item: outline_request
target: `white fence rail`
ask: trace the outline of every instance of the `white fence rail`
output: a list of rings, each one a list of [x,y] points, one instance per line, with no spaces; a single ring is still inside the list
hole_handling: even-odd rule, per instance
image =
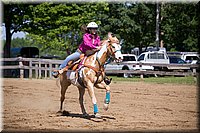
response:
[[[28,70],[28,78],[49,78],[47,77],[52,78],[51,73],[54,69],[57,69],[62,62],[62,60],[54,60],[48,59],[30,58],[25,58],[20,57],[16,58],[3,58],[1,59],[2,65],[0,68],[5,70],[6,69],[14,69],[19,70],[19,76],[20,78],[24,78],[25,70]],[[34,71],[34,75],[33,77],[33,73]]]
[[[29,73],[27,74],[27,78],[52,78],[51,72],[55,69],[58,69],[59,65],[61,64],[63,60],[53,60],[49,59],[29,58],[25,58],[20,57],[16,58],[1,58],[2,66],[0,66],[0,69],[7,70],[18,70],[17,72],[18,77],[23,78],[25,77],[25,73]],[[150,75],[154,74],[159,75],[175,75],[186,76],[190,75],[195,76],[197,75],[197,71],[198,65],[194,64],[176,64],[178,65],[170,64],[139,64],[140,66],[145,65],[149,65],[163,67],[190,67],[192,71],[186,72],[170,71],[156,71],[134,70],[109,70],[105,72],[108,74],[115,73],[119,74],[121,73],[138,74],[143,76],[144,75]],[[130,63],[133,65],[139,65],[136,63]],[[3,76],[6,76],[6,73],[4,73]]]

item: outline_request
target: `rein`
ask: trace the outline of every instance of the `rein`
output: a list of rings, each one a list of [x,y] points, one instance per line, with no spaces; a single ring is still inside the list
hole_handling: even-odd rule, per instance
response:
[[[91,69],[96,73],[97,79],[95,82],[95,85],[98,81],[100,76],[102,75],[104,80],[104,78],[105,78],[103,74],[104,70],[104,65],[107,63],[103,64],[97,56],[98,56],[98,54],[99,50],[96,55],[96,61],[98,62],[99,68],[99,69],[90,65],[86,64],[85,65],[85,61],[82,65],[85,67],[87,67]],[[113,48],[116,48],[111,44],[110,40],[108,43],[110,44],[105,44],[106,46],[107,51],[111,54],[106,53],[108,54],[106,55],[110,58],[108,59],[112,58],[112,56],[117,52],[121,50],[117,50],[113,51],[112,49]],[[112,48],[108,48],[108,47],[112,47]]]
[[[95,85],[97,83],[100,76],[101,75],[103,75],[104,69],[104,65],[103,67],[104,63],[103,65],[102,62],[98,59],[100,58],[96,57],[96,61],[98,62],[99,68],[98,70],[97,68],[90,65],[84,63],[83,66],[86,67],[87,67],[93,70],[94,71],[95,71],[97,78],[96,83],[95,81]],[[113,54],[112,55],[116,53],[117,51],[121,51],[119,50],[117,50],[113,52],[109,51]],[[99,50],[96,55],[97,57],[98,55]],[[105,47],[108,47],[110,45],[112,44],[110,44]]]
[[[117,52],[121,50],[115,50],[114,52],[111,50],[110,49],[111,55],[113,55]],[[109,45],[107,47],[110,45],[112,45],[110,42]],[[114,46],[111,47],[116,48]]]
[[[84,63],[83,66],[86,67],[87,67],[93,70],[94,71],[95,71],[97,77],[97,81],[96,79],[95,84],[98,82],[100,74],[101,75],[103,75],[103,71],[104,71],[102,64],[97,56],[96,61],[97,61],[99,65],[99,69],[97,69],[97,68],[90,65]],[[98,55],[97,53],[96,55]]]

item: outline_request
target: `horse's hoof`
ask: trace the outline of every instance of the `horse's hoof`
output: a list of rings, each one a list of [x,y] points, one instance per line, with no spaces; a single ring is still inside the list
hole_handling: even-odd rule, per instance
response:
[[[108,110],[109,104],[104,103],[103,109],[106,111]]]
[[[62,110],[60,110],[56,112],[58,113],[56,114],[62,114],[63,113]]]
[[[95,118],[101,119],[102,118],[100,114],[98,113],[97,113],[93,116],[95,116]]]
[[[66,116],[70,116],[70,115],[69,111],[64,110],[62,113],[62,115]]]
[[[89,114],[85,113],[83,113],[83,117],[85,118],[89,118]]]

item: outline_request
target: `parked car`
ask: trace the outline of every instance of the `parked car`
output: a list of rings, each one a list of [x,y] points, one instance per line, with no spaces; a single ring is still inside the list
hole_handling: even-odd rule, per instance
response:
[[[16,48],[11,48],[11,56],[12,58],[22,56],[20,57],[29,58],[38,58],[39,56],[39,49],[36,47],[18,47]]]
[[[194,53],[195,54],[184,54],[180,57],[188,63],[192,64],[196,64],[199,59],[200,59],[199,55]]]
[[[180,58],[176,56],[169,56],[170,64],[187,64],[187,62]],[[168,68],[167,66],[168,70],[175,71],[189,71],[190,69],[190,67],[176,66],[168,66]]]
[[[123,59],[122,63],[111,62],[111,63],[106,65],[105,67],[105,71],[112,70],[133,70],[135,67],[136,66],[129,63],[137,63],[137,56],[133,54],[123,54]],[[118,76],[122,76],[126,78],[128,77],[132,77],[132,75],[127,73],[122,73],[124,74],[118,74]]]
[[[196,63],[200,58],[199,54],[197,53],[199,52],[168,52],[166,53],[170,56],[175,56],[179,57],[185,61],[190,64],[196,64]]]
[[[161,51],[149,51],[147,52],[141,53],[138,58],[138,62],[140,62],[144,64],[146,63],[149,65],[141,65],[144,67],[141,69],[146,70],[157,70],[168,69],[165,67],[161,67],[155,66],[157,67],[153,66],[153,64],[170,64],[169,63],[169,59],[167,54],[165,53],[167,52]],[[136,69],[140,69],[140,67],[138,66],[136,66]],[[148,64],[152,64],[152,65],[150,65]]]
[[[11,58],[21,57],[26,58],[38,58],[39,56],[39,49],[36,47],[18,47],[16,48],[11,48]],[[18,77],[20,76],[20,72],[19,69],[4,69],[3,72],[3,77],[9,77],[7,78],[14,77],[12,78]],[[19,65],[19,62],[17,61],[11,61],[13,62],[8,61],[4,61],[3,64],[3,65],[7,66],[8,65]],[[24,72],[24,77],[27,78],[28,78],[29,74],[29,70],[25,69]],[[22,62],[24,66],[29,66],[29,62],[28,61],[24,61]]]
[[[175,64],[186,64],[187,62],[180,58],[175,56],[169,56],[169,59],[170,63]]]
[[[199,60],[195,63],[198,65],[197,72],[200,72],[200,60]]]
[[[52,55],[46,55],[48,54],[40,56],[41,59],[60,59],[61,57],[60,56]]]

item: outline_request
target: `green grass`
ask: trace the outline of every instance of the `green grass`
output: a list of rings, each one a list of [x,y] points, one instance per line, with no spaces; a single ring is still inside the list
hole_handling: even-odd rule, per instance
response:
[[[195,77],[190,76],[186,77],[175,77],[171,76],[159,77],[153,77],[143,78],[143,81],[140,77],[126,78],[114,76],[108,76],[114,80],[111,81],[115,82],[119,81],[120,82],[141,82],[141,81],[149,83],[155,83],[162,84],[166,83],[173,84],[180,84],[193,85],[197,85],[197,78]]]

